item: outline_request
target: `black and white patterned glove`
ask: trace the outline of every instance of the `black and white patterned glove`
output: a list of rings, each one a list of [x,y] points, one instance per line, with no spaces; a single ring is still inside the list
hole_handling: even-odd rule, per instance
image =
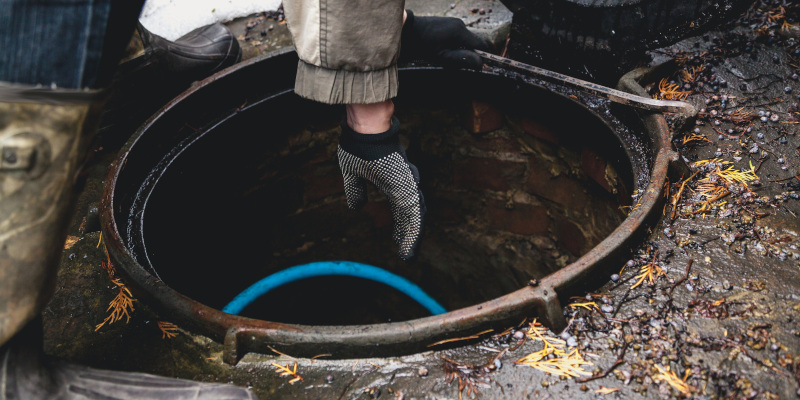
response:
[[[372,183],[387,196],[391,207],[394,228],[393,237],[399,248],[399,256],[405,260],[412,258],[420,239],[426,209],[422,193],[419,189],[419,174],[417,168],[408,161],[404,150],[398,141],[399,121],[393,116],[390,130],[377,134],[361,134],[356,132],[343,121],[342,132],[338,149],[339,164],[344,180],[344,187],[349,209],[358,210],[367,202],[367,182]]]
[[[407,16],[402,30],[400,62],[421,59],[436,63],[444,67],[453,68],[467,68],[479,70],[484,65],[481,58],[473,49],[491,52],[489,44],[469,30],[461,19],[452,17],[415,16],[411,10],[406,10]]]

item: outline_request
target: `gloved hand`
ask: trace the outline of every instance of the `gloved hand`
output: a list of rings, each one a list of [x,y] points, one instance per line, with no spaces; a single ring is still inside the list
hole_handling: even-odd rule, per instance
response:
[[[410,10],[406,10],[407,16],[402,30],[400,59],[406,61],[420,58],[446,67],[478,69],[482,67],[482,58],[472,49],[491,51],[488,45],[485,41],[468,30],[463,21],[457,18],[449,17],[415,17]]]
[[[399,121],[393,116],[391,126],[388,131],[376,134],[361,134],[354,131],[346,122],[342,122],[342,132],[338,149],[339,164],[344,180],[344,187],[349,209],[358,210],[367,202],[367,189],[366,182],[370,182],[387,195],[392,211],[394,228],[393,237],[399,248],[399,256],[406,261],[413,256],[420,239],[426,207],[419,186],[419,174],[417,168],[408,161],[404,150],[398,141]]]

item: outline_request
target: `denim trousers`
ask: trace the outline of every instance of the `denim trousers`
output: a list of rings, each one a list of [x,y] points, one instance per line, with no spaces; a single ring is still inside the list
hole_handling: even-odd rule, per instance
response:
[[[0,81],[18,84],[51,86],[70,89],[101,88],[109,85],[115,68],[131,36],[144,0],[0,0]]]

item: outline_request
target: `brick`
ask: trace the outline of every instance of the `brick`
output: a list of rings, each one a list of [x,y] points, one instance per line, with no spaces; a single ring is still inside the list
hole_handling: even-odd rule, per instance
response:
[[[545,207],[517,204],[513,209],[507,209],[504,202],[496,201],[491,201],[487,212],[489,228],[496,231],[503,231],[521,235],[534,236],[539,236],[546,235],[550,226],[550,220]]]
[[[457,163],[454,167],[454,183],[456,187],[477,190],[483,190],[506,191],[514,186],[519,187],[523,179],[525,168],[525,164],[521,162],[506,161],[489,158],[471,158]]]
[[[553,177],[545,170],[532,164],[531,170],[528,179],[528,191],[529,193],[556,203],[561,205],[570,210],[582,210],[589,205],[589,198],[584,191],[584,186],[576,178],[564,175]]]
[[[522,118],[518,123],[522,128],[525,132],[535,137],[546,141],[555,144],[559,144],[559,139],[553,131],[544,125],[533,120],[528,118]]]
[[[518,137],[508,137],[505,135],[487,135],[473,142],[473,146],[477,147],[486,152],[507,153],[520,153],[520,143]]]
[[[503,117],[502,113],[490,104],[478,101],[472,101],[469,107],[465,121],[466,127],[468,131],[474,134],[481,134],[490,132],[499,129],[503,124]]]
[[[607,163],[605,159],[601,158],[597,153],[589,149],[583,149],[581,153],[581,165],[584,173],[610,193],[613,193],[613,189],[606,179],[606,167]]]
[[[585,252],[584,248],[586,244],[586,240],[583,233],[577,225],[567,220],[564,219],[557,221],[556,226],[557,243],[559,248],[564,249],[576,256],[580,256]]]

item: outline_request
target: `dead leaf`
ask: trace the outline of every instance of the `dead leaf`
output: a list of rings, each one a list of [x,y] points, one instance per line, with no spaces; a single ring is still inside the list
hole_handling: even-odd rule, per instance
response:
[[[64,246],[64,250],[70,249],[74,244],[78,242],[81,238],[79,237],[68,235]]]

